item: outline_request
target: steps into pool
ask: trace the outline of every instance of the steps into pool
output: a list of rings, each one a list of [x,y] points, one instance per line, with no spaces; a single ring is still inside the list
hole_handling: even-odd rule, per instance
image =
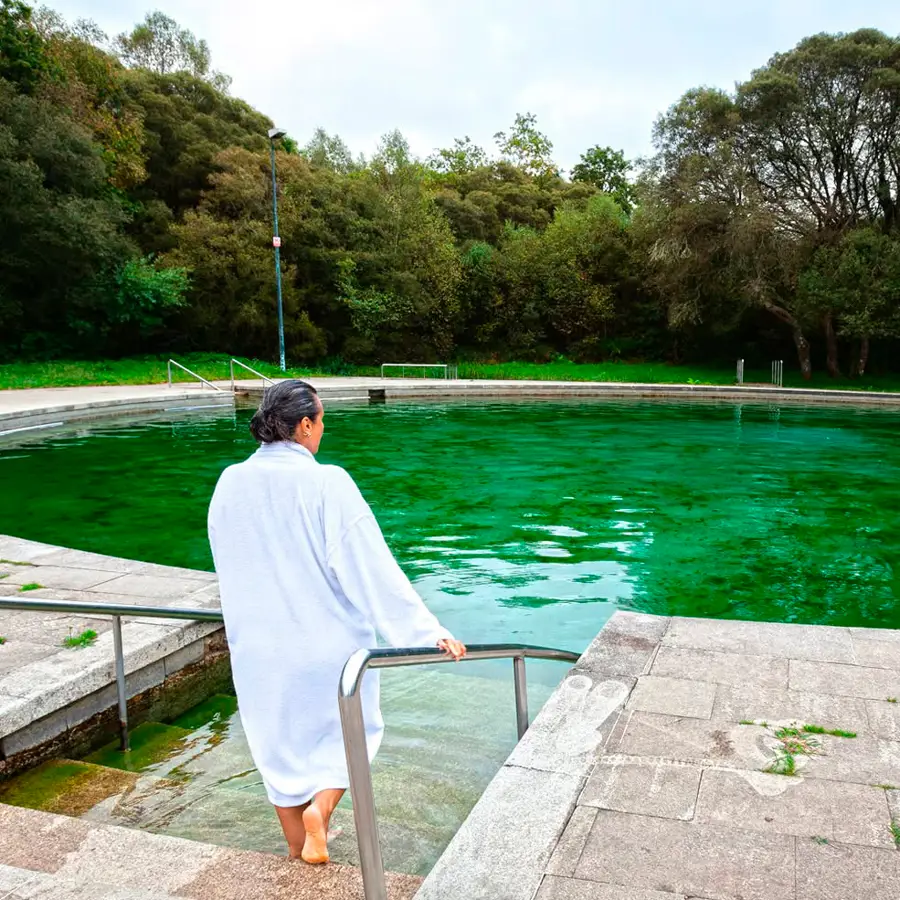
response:
[[[342,866],[314,867],[273,854],[237,850],[42,812],[0,804],[0,897],[30,900],[228,900],[364,900],[359,871]],[[422,881],[414,876],[388,875],[389,900],[411,900]]]

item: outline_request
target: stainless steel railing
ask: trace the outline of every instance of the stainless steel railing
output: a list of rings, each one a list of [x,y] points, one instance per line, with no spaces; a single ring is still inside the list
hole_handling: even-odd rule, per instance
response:
[[[427,370],[429,369],[442,370],[444,380],[456,380],[458,376],[458,367],[454,365],[442,364],[402,363],[383,363],[381,366],[381,379],[386,378],[385,370],[389,368],[397,368],[401,369],[401,377],[405,377],[405,372],[406,368]],[[425,371],[423,371],[423,377],[425,377]]]
[[[173,386],[172,371],[172,366],[174,365],[209,387],[217,391],[222,391],[222,389],[180,363],[173,359],[169,359],[167,364],[168,384],[170,388]]]
[[[235,364],[250,372],[265,382],[269,385],[274,385],[276,382],[272,379],[259,372],[248,365],[235,358],[231,358],[230,363],[231,387],[233,393],[235,390],[235,377],[234,368]]]
[[[121,620],[123,616],[141,618],[168,618],[181,620],[223,622],[222,612],[212,610],[170,607],[133,606],[125,604],[95,604],[78,601],[56,601],[36,599],[13,599],[3,596],[0,600],[0,609],[70,614],[75,613],[87,616],[110,616],[112,620],[120,736],[120,746],[123,751],[130,750],[127,707],[127,700]]]
[[[339,683],[338,698],[364,887],[365,900],[387,900],[386,887],[360,690],[366,671],[373,669],[448,663],[451,659],[436,648],[358,650],[346,663]],[[112,620],[120,736],[120,745],[123,751],[129,750],[127,696],[122,633],[122,617],[159,618],[223,623],[222,611],[180,607],[133,606],[126,604],[98,604],[82,602],[0,597],[0,610],[110,616]],[[529,658],[575,663],[580,655],[568,651],[515,644],[470,645],[465,661],[504,659],[513,659],[517,729],[520,740],[529,726],[525,660]]]
[[[387,893],[363,714],[360,688],[365,674],[370,668],[384,668],[452,662],[447,656],[437,649],[406,649],[360,650],[351,656],[344,668],[339,685],[339,704],[363,881],[365,900],[387,900]],[[579,658],[578,654],[567,651],[513,644],[471,645],[464,661],[513,658],[517,726],[520,740],[524,735],[529,725],[525,658],[544,659],[575,663]]]

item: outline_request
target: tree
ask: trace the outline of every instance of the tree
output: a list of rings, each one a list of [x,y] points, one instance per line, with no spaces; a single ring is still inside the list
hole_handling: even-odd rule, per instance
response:
[[[329,135],[323,128],[318,127],[312,138],[303,149],[302,154],[314,165],[331,169],[342,174],[348,174],[362,168],[364,164],[363,160],[355,161],[349,148],[338,135]]]
[[[625,158],[624,153],[608,147],[602,147],[598,145],[591,148],[581,155],[580,161],[572,170],[572,180],[593,184],[598,190],[611,195],[624,212],[630,213],[634,205],[634,189],[628,178],[628,173],[633,167]]]
[[[809,318],[828,317],[831,330],[836,322],[839,335],[857,339],[859,351],[853,366],[853,374],[864,375],[867,366],[871,338],[900,338],[900,239],[875,228],[863,227],[847,232],[837,245],[820,247],[799,277],[799,300]],[[829,370],[834,375],[839,373],[836,342],[829,349]]]
[[[475,144],[467,134],[464,138],[455,138],[451,148],[437,149],[428,160],[428,165],[436,172],[447,175],[463,175],[481,167],[487,166],[489,161],[488,156],[484,149]]]
[[[109,190],[100,148],[94,144],[88,132],[47,100],[17,93],[11,83],[0,80],[0,307],[0,346],[18,353],[60,352],[77,348],[85,351],[102,346],[104,331],[115,303],[111,288],[113,275],[137,250],[122,232],[128,218],[120,197]]]
[[[738,86],[736,99],[741,121],[740,149],[765,201],[778,215],[780,226],[801,237],[813,230],[836,232],[855,224],[882,220],[887,229],[900,225],[900,140],[900,38],[892,38],[871,28],[849,34],[819,35],[805,39],[792,51],[775,55],[766,66],[754,72],[750,80]]]
[[[43,39],[34,26],[31,8],[19,0],[3,0],[0,4],[0,77],[14,84],[25,93],[31,93],[41,81],[52,70],[46,53]]]
[[[553,145],[549,138],[537,129],[537,117],[529,112],[524,114],[516,114],[515,121],[509,132],[498,131],[494,136],[501,155],[533,177],[546,178],[557,175],[558,171],[551,157]]]
[[[35,25],[40,31],[57,76],[43,85],[44,93],[56,106],[67,109],[76,120],[87,128],[102,147],[110,184],[121,190],[132,188],[146,178],[143,123],[140,113],[129,104],[125,87],[127,72],[115,58],[101,48],[106,42],[105,36],[94,23],[81,20],[71,27],[57,14],[42,7],[35,18]]]
[[[732,97],[713,88],[688,91],[656,124],[653,134],[658,153],[646,175],[644,191],[651,208],[643,222],[654,235],[649,244],[649,280],[667,303],[670,323],[677,328],[700,324],[709,325],[721,333],[736,328],[748,310],[760,307],[791,330],[803,377],[811,378],[810,344],[794,306],[792,265],[797,255],[795,246],[786,240],[776,215],[759,188],[742,142],[741,117]]]
[[[221,73],[210,70],[210,50],[206,41],[198,38],[189,30],[178,25],[175,20],[159,11],[147,13],[144,21],[136,26],[130,33],[120,34],[115,41],[115,46],[122,61],[129,67],[146,69],[164,75],[182,71],[211,82],[220,90],[227,90],[231,79]]]

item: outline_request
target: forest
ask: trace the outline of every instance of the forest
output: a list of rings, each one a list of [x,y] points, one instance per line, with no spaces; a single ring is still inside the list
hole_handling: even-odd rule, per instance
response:
[[[278,197],[287,357],[292,364],[361,365],[384,361],[523,360],[721,362],[747,357],[748,365],[782,357],[799,372],[857,377],[873,368],[896,371],[900,334],[900,39],[869,28],[846,34],[816,34],[764,62],[729,91],[700,86],[675,99],[653,125],[653,155],[635,161],[603,143],[603,122],[597,122],[597,143],[566,173],[553,160],[553,144],[531,112],[520,113],[483,148],[464,135],[425,158],[415,158],[401,132],[388,130],[371,159],[354,153],[338,135],[284,136],[277,141]],[[208,44],[162,13],[152,12],[130,32],[111,37],[90,21],[67,22],[51,10],[3,0],[0,6],[0,361],[120,357],[138,353],[225,352],[275,360],[278,352],[268,117],[232,95],[228,76],[214,69]]]

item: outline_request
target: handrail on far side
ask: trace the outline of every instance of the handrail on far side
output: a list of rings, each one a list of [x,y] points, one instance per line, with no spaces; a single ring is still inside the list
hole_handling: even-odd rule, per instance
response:
[[[340,681],[338,697],[359,853],[365,900],[388,900],[382,854],[374,801],[374,795],[362,705],[361,686],[365,673],[371,668],[384,668],[452,662],[450,658],[439,650],[429,648],[360,650],[353,654],[345,665]],[[529,725],[525,658],[543,659],[574,663],[578,661],[580,655],[568,651],[514,644],[494,644],[469,646],[465,661],[509,658],[513,660],[518,739],[523,737]]]
[[[204,384],[217,391],[224,390],[173,359],[169,359],[167,364],[168,380],[168,385],[170,388],[173,386],[172,373],[173,364]]]
[[[230,363],[231,385],[232,392],[234,393],[235,389],[235,382],[234,365],[236,364],[268,383],[268,385],[274,385],[276,382],[272,379],[259,372],[248,365],[235,358],[231,358]]]

